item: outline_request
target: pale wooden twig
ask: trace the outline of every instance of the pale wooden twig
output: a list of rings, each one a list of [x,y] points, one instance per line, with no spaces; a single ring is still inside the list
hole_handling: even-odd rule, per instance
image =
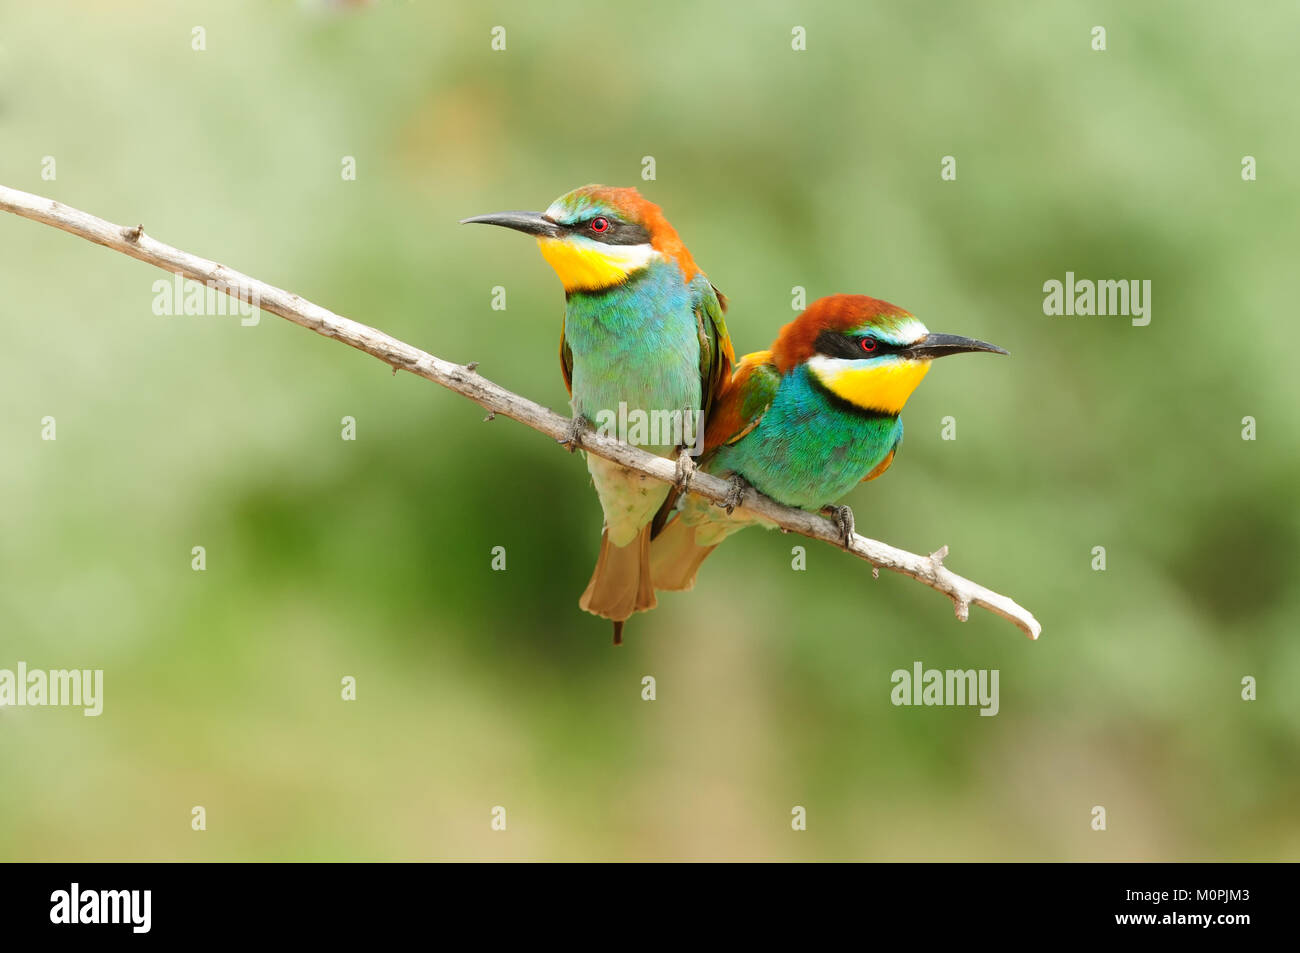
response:
[[[256,302],[263,310],[365,352],[398,369],[405,370],[470,398],[495,415],[505,415],[558,440],[566,435],[569,419],[499,386],[478,374],[473,367],[443,360],[373,328],[334,313],[299,296],[161,242],[145,233],[142,226],[123,227],[47,198],[0,186],[0,209],[57,228],[169,271]],[[1015,623],[1033,640],[1042,629],[1032,614],[1009,598],[954,573],[943,565],[947,547],[923,557],[856,534],[846,547],[837,526],[822,516],[776,503],[748,489],[740,507],[787,530],[839,547],[877,566],[907,575],[951,598],[958,618],[965,621],[971,605],[979,605]],[[580,436],[580,448],[670,484],[676,479],[676,463],[624,443],[611,436],[588,430]],[[726,501],[731,485],[715,476],[696,471],[691,479],[690,490],[718,504]]]

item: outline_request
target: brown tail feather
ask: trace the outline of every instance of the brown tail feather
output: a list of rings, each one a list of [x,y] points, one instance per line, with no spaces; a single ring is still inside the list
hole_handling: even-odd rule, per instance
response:
[[[656,589],[668,591],[682,591],[691,589],[695,583],[696,575],[703,561],[715,549],[717,545],[703,546],[696,543],[696,527],[690,526],[679,516],[660,531],[650,548],[650,565],[653,584]]]
[[[636,612],[653,609],[657,604],[650,572],[650,527],[647,523],[633,541],[622,548],[609,543],[607,532],[603,532],[597,563],[590,581],[579,602],[579,606],[584,610],[620,623]],[[616,626],[616,635],[620,634],[621,626]]]

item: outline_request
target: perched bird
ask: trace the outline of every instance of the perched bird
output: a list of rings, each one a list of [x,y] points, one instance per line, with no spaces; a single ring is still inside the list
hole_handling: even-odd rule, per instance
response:
[[[859,483],[877,478],[891,465],[903,434],[900,412],[936,357],[975,351],[1008,353],[992,344],[954,335],[930,333],[913,315],[887,302],[860,295],[835,295],[818,300],[782,329],[770,350],[745,355],[722,392],[707,423],[702,470],[731,479],[732,490],[726,511],[697,496],[686,497],[666,519],[651,548],[653,583],[658,590],[690,590],[701,563],[723,538],[759,520],[730,515],[749,485],[784,505],[833,513],[847,541],[854,528],[850,508],[832,504]]]
[[[463,219],[464,223],[494,224],[536,236],[543,256],[559,276],[567,297],[560,347],[561,367],[571,398],[573,424],[564,442],[572,452],[584,427],[629,413],[678,415],[680,436],[651,427],[641,448],[663,456],[677,456],[679,474],[685,482],[692,466],[683,446],[693,442],[692,430],[701,430],[716,394],[728,380],[735,357],[723,317],[725,299],[714,289],[660,209],[633,189],[589,185],[560,196],[544,213],[511,211]],[[584,610],[614,620],[614,642],[619,644],[624,619],[657,604],[649,570],[650,523],[670,492],[669,486],[589,453],[587,462],[605,517],[597,565],[579,604]]]

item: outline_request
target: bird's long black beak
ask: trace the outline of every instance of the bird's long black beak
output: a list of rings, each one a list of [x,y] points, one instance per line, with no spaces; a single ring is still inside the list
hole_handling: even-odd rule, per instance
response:
[[[563,232],[560,227],[541,213],[529,211],[507,211],[472,217],[461,220],[461,224],[479,223],[497,225],[541,237],[557,237]]]
[[[1006,355],[1010,353],[997,346],[978,340],[956,335],[931,333],[908,349],[909,356],[925,359],[931,359],[954,354],[970,352],[988,352]]]

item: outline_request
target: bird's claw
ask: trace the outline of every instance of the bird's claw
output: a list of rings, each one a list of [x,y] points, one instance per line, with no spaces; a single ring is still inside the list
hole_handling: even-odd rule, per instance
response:
[[[689,488],[696,469],[695,465],[689,450],[684,448],[680,450],[676,458],[676,466],[675,487],[681,492],[686,492]]]
[[[583,433],[587,428],[586,419],[580,415],[572,417],[564,436],[556,441],[570,452],[574,453],[578,448],[578,443]]]
[[[729,479],[729,490],[724,500],[721,504],[729,515],[740,505],[746,492],[750,488],[750,484],[739,473],[733,473]]]
[[[855,534],[855,519],[851,508],[847,505],[836,505],[830,504],[823,508],[823,512],[833,519],[840,531],[843,544],[847,547],[851,544],[852,539]]]

